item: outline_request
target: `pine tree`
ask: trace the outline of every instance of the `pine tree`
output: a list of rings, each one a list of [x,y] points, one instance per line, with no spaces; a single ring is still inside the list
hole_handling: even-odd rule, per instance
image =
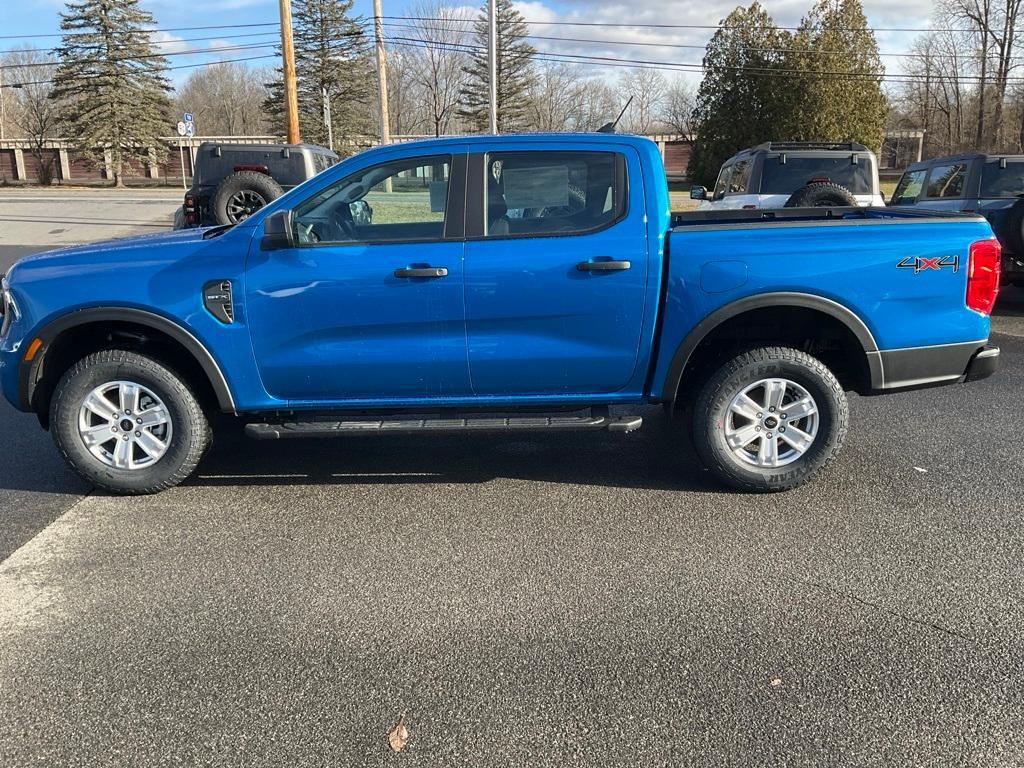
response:
[[[527,122],[528,93],[534,77],[533,64],[534,48],[523,39],[528,33],[528,27],[521,13],[513,7],[511,0],[497,0],[497,64],[498,86],[497,95],[498,129],[502,132],[522,130]],[[478,131],[486,131],[489,125],[488,4],[485,0],[481,14],[474,23],[474,50],[471,54],[469,65],[465,68],[467,82],[462,91],[460,114]]]
[[[790,36],[776,27],[771,17],[756,1],[749,8],[737,7],[723,22],[708,44],[703,62],[705,73],[698,92],[695,111],[696,139],[689,166],[690,179],[709,186],[713,184],[723,161],[739,150],[765,141],[782,138],[781,114],[786,107],[785,95],[790,83],[784,72],[783,51],[788,45]]]
[[[869,28],[860,0],[819,0],[802,22],[792,40],[791,49],[786,56],[785,67],[795,73],[786,120],[787,137],[796,140],[856,140],[877,151],[881,146],[887,109],[887,100],[882,90],[880,74],[883,69],[873,31]]]
[[[148,30],[155,25],[153,15],[139,7],[138,0],[79,0],[69,2],[61,16],[62,42],[57,51],[60,60],[51,97],[62,102],[62,128],[64,135],[72,139],[80,150],[98,163],[108,164],[104,155],[109,155],[108,173],[114,176],[116,186],[122,186],[127,162],[132,157],[149,162],[151,150],[159,157],[167,153],[157,137],[168,134],[170,129],[169,81],[165,76],[166,60],[156,53]]]
[[[335,148],[342,146],[347,138],[375,133],[376,129],[371,119],[371,104],[376,91],[376,79],[365,33],[358,20],[350,15],[353,0],[297,0],[293,4],[293,26],[296,66],[300,131],[304,140],[327,145],[328,133],[324,115],[324,92],[329,102]],[[263,108],[276,119],[275,125],[284,125],[284,92],[283,78],[268,85],[270,93]]]

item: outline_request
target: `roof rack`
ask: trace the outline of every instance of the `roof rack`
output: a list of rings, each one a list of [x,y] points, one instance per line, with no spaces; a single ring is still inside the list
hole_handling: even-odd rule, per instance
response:
[[[756,146],[751,150],[780,151],[819,150],[848,151],[868,151],[867,147],[859,143],[850,141],[844,142],[810,141],[790,141],[788,142],[766,142]]]

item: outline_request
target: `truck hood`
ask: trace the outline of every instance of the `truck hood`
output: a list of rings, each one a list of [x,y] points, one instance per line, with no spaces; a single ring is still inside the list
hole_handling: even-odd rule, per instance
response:
[[[151,234],[129,236],[118,238],[62,247],[27,256],[16,263],[18,267],[26,266],[33,267],[53,262],[82,264],[89,262],[101,262],[108,263],[117,261],[147,259],[157,252],[174,253],[180,255],[185,252],[189,244],[198,244],[210,241],[203,238],[206,233],[219,228],[211,227],[167,231]]]

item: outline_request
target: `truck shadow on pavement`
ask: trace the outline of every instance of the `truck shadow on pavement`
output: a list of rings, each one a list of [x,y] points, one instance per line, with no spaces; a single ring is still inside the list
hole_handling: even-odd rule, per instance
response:
[[[475,484],[503,478],[556,483],[658,490],[708,492],[721,490],[701,466],[684,428],[669,421],[658,408],[645,409],[645,427],[633,434],[584,433],[470,434],[414,434],[302,439],[256,442],[245,437],[238,428],[220,430],[209,453],[185,486],[349,484]]]

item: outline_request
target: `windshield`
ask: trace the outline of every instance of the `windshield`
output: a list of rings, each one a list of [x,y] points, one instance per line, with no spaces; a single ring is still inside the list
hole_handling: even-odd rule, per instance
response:
[[[1004,168],[1000,168],[999,160],[985,163],[982,173],[980,193],[980,198],[1011,198],[1024,194],[1024,161],[1007,161]]]
[[[866,195],[873,194],[872,171],[870,160],[864,156],[858,156],[858,163],[854,165],[849,154],[835,156],[805,157],[788,156],[785,163],[779,162],[780,157],[765,157],[762,173],[761,194],[791,194],[814,181],[828,181],[843,186],[854,195]]]

